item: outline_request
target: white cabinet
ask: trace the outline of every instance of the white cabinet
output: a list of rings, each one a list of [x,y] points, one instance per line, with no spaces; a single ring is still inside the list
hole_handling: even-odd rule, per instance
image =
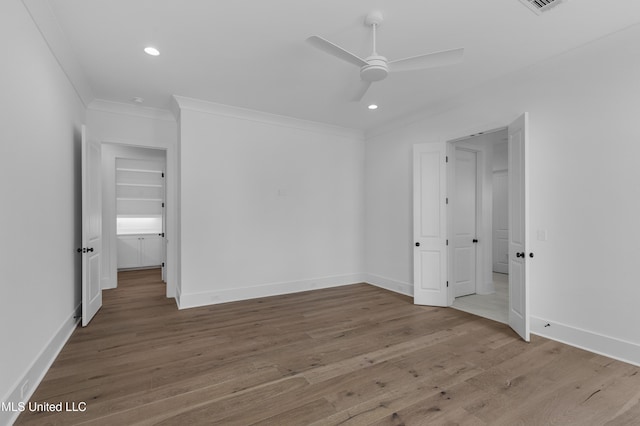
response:
[[[162,265],[164,254],[164,238],[159,235],[149,234],[135,234],[131,235],[118,235],[117,258],[117,265],[118,269],[129,268],[136,268],[158,266]]]

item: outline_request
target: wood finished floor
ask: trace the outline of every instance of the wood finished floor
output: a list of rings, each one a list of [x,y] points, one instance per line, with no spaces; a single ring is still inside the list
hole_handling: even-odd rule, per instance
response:
[[[77,328],[33,396],[31,402],[86,402],[86,412],[22,413],[16,425],[253,425],[600,425],[640,425],[640,368],[535,336],[530,344],[520,341],[508,326],[452,309],[414,306],[410,298],[363,284],[178,311],[173,300],[166,299],[158,270],[121,273],[118,289],[104,291],[104,305],[87,328]]]

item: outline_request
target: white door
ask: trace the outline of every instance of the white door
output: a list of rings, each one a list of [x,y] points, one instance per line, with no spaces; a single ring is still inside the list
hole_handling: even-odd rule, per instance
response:
[[[453,219],[452,251],[453,273],[452,277],[454,296],[458,297],[476,293],[476,260],[477,234],[476,230],[477,216],[477,152],[455,147],[455,157],[454,192],[451,196]]]
[[[102,237],[101,233],[102,225],[101,184],[101,148],[99,143],[87,140],[85,127],[83,124],[81,137],[82,175],[82,247],[78,250],[82,252],[82,326],[86,326],[102,305],[102,296],[100,284]]]
[[[436,143],[415,145],[413,154],[414,226],[414,303],[423,305],[448,306],[447,281],[447,257],[446,194],[446,143]]]
[[[529,256],[526,244],[527,227],[526,206],[527,197],[526,166],[527,132],[527,114],[525,113],[508,126],[508,207],[509,257],[509,324],[525,341],[529,341],[530,326],[528,310],[528,301],[527,270],[526,263]]]
[[[493,271],[505,274],[508,273],[508,215],[508,174],[506,170],[493,173],[493,216],[492,220],[493,224]]]
[[[162,172],[163,195],[162,212],[162,223],[161,242],[162,246],[161,263],[161,277],[162,281],[166,283],[167,279],[166,265],[167,261],[167,250],[166,227],[166,202],[167,198],[166,171],[166,155],[165,158],[165,171]]]

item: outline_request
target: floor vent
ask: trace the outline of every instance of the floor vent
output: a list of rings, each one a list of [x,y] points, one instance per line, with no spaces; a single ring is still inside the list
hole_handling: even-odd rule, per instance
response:
[[[524,4],[530,9],[536,13],[540,14],[547,11],[556,6],[565,0],[519,0]]]

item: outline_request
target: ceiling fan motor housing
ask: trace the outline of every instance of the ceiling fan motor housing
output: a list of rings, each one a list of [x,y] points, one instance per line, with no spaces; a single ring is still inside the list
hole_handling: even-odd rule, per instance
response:
[[[372,82],[383,80],[387,76],[388,72],[387,59],[382,56],[370,56],[365,59],[368,64],[363,66],[360,71],[360,75],[362,80]]]

